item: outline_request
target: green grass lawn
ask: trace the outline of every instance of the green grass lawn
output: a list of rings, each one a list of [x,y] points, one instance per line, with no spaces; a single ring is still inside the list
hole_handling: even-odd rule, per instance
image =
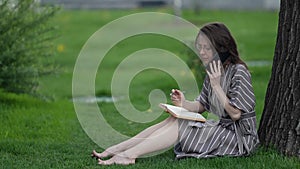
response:
[[[92,149],[102,150],[86,134],[81,127],[74,110],[73,104],[70,100],[72,96],[72,78],[73,68],[77,57],[82,47],[89,37],[102,26],[111,21],[120,17],[137,12],[142,12],[147,10],[124,10],[62,11],[54,18],[53,23],[59,26],[61,37],[55,41],[58,49],[57,55],[53,58],[60,67],[57,74],[41,78],[38,98],[27,95],[18,95],[0,92],[0,121],[0,168],[105,168],[97,165],[95,160],[89,157]],[[197,25],[200,25],[207,22],[218,21],[224,22],[231,30],[237,41],[242,58],[247,61],[259,60],[272,62],[275,43],[278,17],[277,12],[247,11],[201,11],[199,16],[190,11],[183,11],[183,17]],[[265,152],[261,147],[255,154],[249,157],[235,158],[187,159],[175,161],[172,149],[162,154],[148,158],[139,158],[136,165],[128,166],[112,166],[106,168],[211,168],[254,168],[300,168],[299,160],[282,156],[271,150]],[[182,51],[182,46],[176,42],[171,42],[169,38],[158,37],[154,35],[136,36],[123,41],[110,51],[108,59],[104,60],[99,70],[103,72],[96,80],[96,94],[110,93],[110,85],[111,77],[115,67],[128,55],[133,52],[148,47],[158,47],[171,50],[180,55]],[[168,93],[171,88],[177,87],[172,78],[159,72],[142,72],[133,80],[130,95],[131,100],[136,107],[142,110],[148,109],[149,104],[147,100],[149,92],[155,88],[159,88]],[[168,114],[164,114],[156,120],[149,123],[135,123],[121,117],[112,103],[102,103],[98,105],[107,119],[114,128],[124,134],[132,136],[145,128],[166,118]],[[256,110],[259,122],[263,109],[265,94],[272,66],[250,66],[257,103]],[[148,9],[147,11],[170,12],[170,9]],[[182,55],[182,59],[186,60],[188,58]],[[160,78],[164,79],[163,84]]]

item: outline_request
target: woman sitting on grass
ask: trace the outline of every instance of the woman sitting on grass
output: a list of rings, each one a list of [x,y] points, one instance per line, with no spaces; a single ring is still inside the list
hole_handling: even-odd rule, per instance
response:
[[[196,113],[200,113],[207,111],[218,116],[220,120],[214,121],[208,119],[205,123],[197,122],[170,117],[161,122],[146,129],[132,138],[108,148],[103,153],[92,152],[92,156],[97,158],[100,165],[122,164],[123,165],[134,164],[136,159],[140,156],[165,149],[175,145],[174,150],[177,159],[188,157],[204,158],[222,156],[245,156],[251,154],[259,142],[256,130],[255,99],[251,82],[251,77],[246,65],[240,58],[237,50],[237,46],[235,41],[228,29],[223,23],[212,23],[206,25],[201,28],[197,36],[195,45],[199,53],[199,57],[206,67],[207,76],[204,81],[202,90],[199,96],[193,101],[186,100],[184,94],[179,90],[173,89],[171,93],[171,100],[174,105],[179,106]],[[112,157],[106,161],[102,159],[106,157]]]

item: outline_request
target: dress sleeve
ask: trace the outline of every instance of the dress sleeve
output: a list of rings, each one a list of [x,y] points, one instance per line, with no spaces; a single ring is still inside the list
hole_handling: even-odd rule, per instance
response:
[[[207,75],[204,81],[202,89],[200,94],[195,100],[195,101],[199,101],[204,107],[206,111],[209,111],[210,106],[209,108],[208,93],[209,93],[208,89],[209,85],[208,87],[209,83]]]
[[[246,113],[249,112],[253,111],[255,106],[255,98],[251,81],[251,76],[249,72],[244,65],[237,65],[236,68],[235,72],[232,78],[230,87],[228,93],[229,100],[229,104],[241,110]]]

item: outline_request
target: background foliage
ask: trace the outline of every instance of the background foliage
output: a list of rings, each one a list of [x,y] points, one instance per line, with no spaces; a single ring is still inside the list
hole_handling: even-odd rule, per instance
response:
[[[53,66],[49,58],[53,53],[51,42],[55,36],[54,32],[55,28],[48,24],[49,19],[54,15],[58,8],[50,7],[41,7],[32,0],[22,0],[14,1],[4,0],[0,6],[0,74],[0,87],[6,91],[18,93],[34,93],[38,86],[38,77],[54,71]]]

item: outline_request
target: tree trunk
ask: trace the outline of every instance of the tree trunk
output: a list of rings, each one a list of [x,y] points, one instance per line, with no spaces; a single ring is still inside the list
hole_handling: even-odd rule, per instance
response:
[[[278,30],[276,46],[273,63],[271,79],[270,79],[265,99],[265,103],[259,129],[258,131],[261,143],[266,146],[275,148],[285,155],[294,156],[298,156],[300,159],[300,46],[300,0],[281,0],[281,4],[280,8]]]

